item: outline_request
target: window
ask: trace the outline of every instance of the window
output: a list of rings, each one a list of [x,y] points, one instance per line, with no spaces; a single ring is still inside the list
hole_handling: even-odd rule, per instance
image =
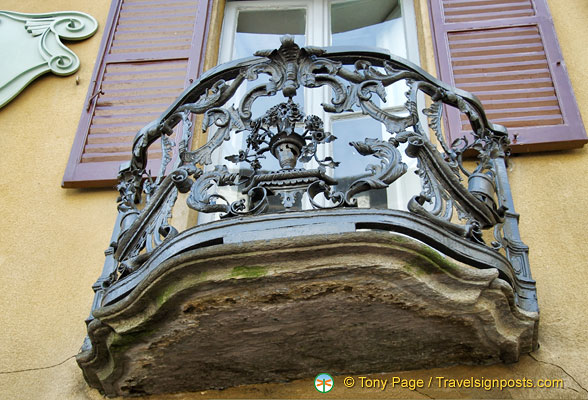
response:
[[[545,0],[499,0],[475,6],[461,0],[430,1],[431,15],[440,78],[447,83],[475,93],[483,102],[491,120],[508,127],[515,152],[582,147],[588,140],[573,94]],[[113,187],[120,163],[129,159],[133,138],[137,131],[158,116],[199,74],[213,0],[175,0],[171,3],[163,1],[113,0],[94,72],[62,184],[63,187]],[[418,55],[413,0],[284,0],[279,1],[228,1],[225,11],[223,36],[219,63],[249,55],[258,48],[277,48],[282,33],[294,34],[299,45],[322,46],[336,45],[351,46],[356,45],[382,47],[418,65]],[[320,113],[320,103],[329,93],[307,90],[295,100],[305,103],[305,113]],[[447,132],[450,142],[466,134],[470,126],[450,109]],[[325,121],[327,128],[343,130],[360,113],[336,115]],[[404,89],[389,90],[388,104],[399,104]],[[153,149],[148,170],[157,171],[161,152]],[[326,150],[336,156],[337,148]]]
[[[221,41],[219,63],[250,56],[257,50],[279,48],[280,37],[286,34],[292,35],[299,46],[347,46],[378,47],[418,64],[416,29],[412,0],[342,0],[294,0],[277,2],[261,1],[242,1],[228,2],[225,11]],[[343,114],[326,114],[321,105],[330,94],[329,89],[323,87],[319,89],[299,89],[293,101],[304,106],[305,115],[317,115],[324,121],[326,130],[334,133],[338,139],[334,142],[323,147],[320,157],[331,157],[336,161],[354,159],[353,163],[342,163],[334,170],[329,168],[327,172],[340,183],[334,189],[347,187],[354,180],[363,174],[368,175],[365,169],[376,158],[360,156],[348,143],[354,140],[354,131],[369,130],[373,138],[387,139],[389,135],[382,124],[364,116],[359,108]],[[408,201],[420,188],[419,178],[413,173],[416,168],[416,162],[408,157],[405,161],[409,166],[409,172],[387,189],[358,195],[358,207],[405,209]],[[216,153],[215,164],[224,164],[232,171],[247,175],[244,164],[236,165],[223,161],[226,156],[238,152],[244,145],[242,136],[236,135]],[[404,83],[387,88],[387,102],[379,105],[392,113],[403,113],[406,87]],[[286,100],[279,94],[273,97],[257,99],[252,110],[254,117],[258,117],[273,105]],[[279,166],[274,158],[268,157],[262,164],[262,169],[277,170]],[[308,200],[303,196],[297,206],[303,209],[311,208]],[[224,196],[235,198],[239,193],[221,187]],[[201,223],[211,221],[211,216],[203,215],[198,219]],[[238,98],[248,89],[244,87]]]

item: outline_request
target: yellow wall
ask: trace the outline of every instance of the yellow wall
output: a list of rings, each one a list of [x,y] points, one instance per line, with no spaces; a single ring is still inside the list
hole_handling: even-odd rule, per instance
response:
[[[71,0],[33,1],[3,0],[0,7],[7,10],[25,12],[46,12],[69,10],[86,12],[99,20],[99,31],[92,38],[68,45],[81,59],[81,68],[76,74],[67,77],[45,76],[32,84],[0,111],[0,168],[3,172],[0,181],[0,372],[42,367],[58,363],[77,353],[85,335],[84,321],[88,314],[93,296],[91,286],[99,275],[115,217],[115,192],[104,190],[82,191],[61,189],[60,185],[82,109],[111,0],[75,1]],[[74,359],[70,359],[59,367],[39,371],[0,375],[0,399],[23,399],[46,398],[50,399],[83,397],[87,390]],[[74,82],[79,75],[79,86]]]
[[[588,194],[588,147],[578,150],[513,157],[511,169],[509,173],[518,211],[521,215],[521,226],[523,238],[531,248],[530,257],[533,275],[536,280],[541,314],[539,339],[542,347],[536,354],[537,358],[559,365],[580,382],[588,390],[588,335],[585,329],[588,323],[587,305],[588,281],[585,277],[588,270],[586,220],[586,210]],[[588,74],[585,66],[588,61],[588,48],[585,43],[588,38],[588,3],[584,0],[548,0],[565,61],[584,123],[588,126]],[[588,393],[581,390],[583,398],[588,397]]]
[[[72,0],[3,0],[2,9],[25,12],[45,12],[61,10],[75,10],[89,13],[99,21],[100,27],[95,37],[69,46],[81,58],[81,69],[71,77],[46,76],[34,83],[0,112],[0,166],[3,173],[0,182],[0,343],[0,398],[37,399],[100,399],[101,395],[87,387],[73,358],[53,368],[12,373],[8,371],[47,367],[63,361],[77,353],[85,334],[84,322],[92,302],[91,285],[99,275],[115,216],[115,192],[106,190],[63,190],[60,184],[83,104],[111,0],[76,1]],[[588,337],[586,333],[588,280],[584,278],[588,265],[586,257],[585,208],[588,195],[588,149],[512,157],[510,176],[524,241],[530,246],[532,271],[537,282],[541,316],[539,341],[542,347],[531,356],[524,356],[518,364],[486,367],[461,367],[385,375],[427,379],[436,376],[455,378],[474,376],[493,378],[563,378],[567,387],[562,390],[521,389],[517,391],[463,392],[463,396],[487,397],[586,398],[588,394],[577,383],[588,389]],[[588,2],[584,0],[548,0],[564,56],[584,121],[588,121],[588,75],[584,63],[588,62]],[[224,397],[318,397],[309,379],[286,384],[273,384],[191,394],[191,398]],[[323,397],[425,397],[420,393],[399,389],[380,391],[342,388],[342,376],[335,379],[337,388]],[[421,41],[421,51],[425,51],[424,66],[433,72],[434,65],[427,23]],[[424,390],[429,397],[462,397],[456,390]],[[426,15],[425,0],[416,0],[420,15]],[[185,398],[174,396],[160,396],[159,398]],[[76,74],[81,83],[76,87]]]

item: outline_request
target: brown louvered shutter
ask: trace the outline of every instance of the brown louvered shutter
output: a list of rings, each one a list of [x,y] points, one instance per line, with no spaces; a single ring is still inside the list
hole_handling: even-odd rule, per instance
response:
[[[557,40],[552,20],[545,0],[429,0],[440,79],[473,93],[481,100],[491,121],[508,127],[513,152],[553,150],[580,147],[588,141],[586,135]],[[461,116],[454,110],[448,110],[448,136],[451,141],[463,136],[470,128],[465,116]]]
[[[93,76],[62,184],[64,188],[85,187],[106,187],[115,185],[119,166],[122,162],[130,159],[133,138],[139,129],[159,116],[196,77],[201,72],[210,5],[212,0],[113,0]],[[161,150],[150,150],[150,169],[156,173],[159,167]]]

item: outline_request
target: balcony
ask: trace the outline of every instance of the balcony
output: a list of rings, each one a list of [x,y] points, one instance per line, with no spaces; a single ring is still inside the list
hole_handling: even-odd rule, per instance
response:
[[[192,391],[315,376],[319,371],[353,374],[470,364],[510,363],[537,347],[538,309],[534,282],[530,271],[527,246],[520,239],[506,168],[509,140],[505,128],[489,122],[479,101],[469,93],[449,87],[407,61],[369,48],[299,48],[290,37],[283,37],[280,49],[259,51],[256,56],[221,65],[205,73],[156,120],[139,131],[134,141],[132,161],[120,167],[118,215],[102,273],[93,288],[96,294],[88,324],[88,336],[77,359],[89,384],[109,396]],[[359,130],[347,145],[358,159],[338,159],[333,147],[339,132],[329,132],[323,119],[358,111],[382,126],[385,134]],[[420,188],[400,207],[390,208],[391,202],[370,201],[372,193],[405,195],[394,184],[415,171]],[[460,112],[471,124],[471,135],[447,144],[442,121],[446,112]],[[171,217],[179,197],[199,215],[200,223],[179,232]],[[298,100],[311,91],[329,92],[319,115],[305,115]],[[158,175],[151,177],[148,149],[159,144],[164,152]],[[393,87],[407,93],[394,112],[383,106]],[[195,121],[202,124],[204,144],[193,151],[190,145]],[[337,170],[349,163],[355,175],[339,180]]]

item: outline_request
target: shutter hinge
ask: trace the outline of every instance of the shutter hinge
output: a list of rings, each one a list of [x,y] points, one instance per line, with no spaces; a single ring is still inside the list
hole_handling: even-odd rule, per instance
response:
[[[96,98],[100,95],[102,94],[103,96],[104,92],[101,90],[99,90],[99,91],[93,94],[89,99],[87,104],[86,111],[89,111],[91,106]]]

